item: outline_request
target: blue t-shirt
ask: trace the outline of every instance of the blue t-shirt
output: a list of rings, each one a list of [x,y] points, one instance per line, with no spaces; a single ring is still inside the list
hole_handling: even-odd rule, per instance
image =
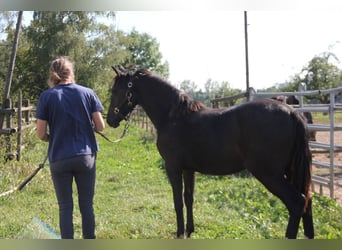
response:
[[[47,90],[40,95],[36,110],[36,118],[47,121],[49,128],[49,147],[48,149],[49,161],[52,162],[81,155],[93,154],[98,151],[98,147],[94,132],[92,117],[93,112],[101,111],[104,109],[99,99],[93,90],[77,84],[74,83],[70,84],[61,84]]]

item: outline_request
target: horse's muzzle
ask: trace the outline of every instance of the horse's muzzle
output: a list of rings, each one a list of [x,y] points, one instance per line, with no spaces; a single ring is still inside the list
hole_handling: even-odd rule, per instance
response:
[[[119,127],[120,123],[121,122],[115,119],[113,119],[107,118],[107,121],[108,125],[114,128],[115,128]]]

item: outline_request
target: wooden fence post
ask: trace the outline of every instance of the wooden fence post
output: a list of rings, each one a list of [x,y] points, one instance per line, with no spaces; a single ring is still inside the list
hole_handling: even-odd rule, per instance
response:
[[[8,135],[6,135],[6,153],[10,158],[10,153],[12,149],[11,143],[10,139],[11,140],[10,134]],[[6,122],[6,128],[12,128],[12,114],[10,112],[6,112],[5,116]],[[4,107],[10,109],[12,108],[12,100],[8,98],[4,100],[6,101],[5,102]]]
[[[23,114],[24,116],[25,125],[29,124],[30,122],[31,109],[30,109],[26,111],[25,110]],[[24,99],[26,100],[22,100],[22,106],[28,108],[30,105],[30,100],[28,99]]]
[[[22,93],[23,92],[19,91],[18,104],[18,108],[17,117],[18,123],[17,140],[17,160],[19,161],[21,158],[21,154],[22,136]]]

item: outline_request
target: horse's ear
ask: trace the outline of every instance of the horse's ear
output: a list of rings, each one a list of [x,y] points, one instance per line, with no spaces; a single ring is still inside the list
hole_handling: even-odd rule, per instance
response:
[[[119,71],[121,70],[116,69],[113,65],[112,68],[118,76],[119,76],[121,72]]]
[[[119,68],[121,72],[123,72],[128,71],[121,65],[120,64]]]

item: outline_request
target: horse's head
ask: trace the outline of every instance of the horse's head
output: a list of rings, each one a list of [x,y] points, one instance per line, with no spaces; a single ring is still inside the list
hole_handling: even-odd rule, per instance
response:
[[[136,105],[137,104],[133,94],[133,75],[130,71],[126,70],[122,67],[118,68],[112,67],[116,74],[113,85],[111,91],[111,100],[108,112],[107,119],[107,123],[114,128],[118,127],[123,119],[127,120],[130,114],[133,110]]]

